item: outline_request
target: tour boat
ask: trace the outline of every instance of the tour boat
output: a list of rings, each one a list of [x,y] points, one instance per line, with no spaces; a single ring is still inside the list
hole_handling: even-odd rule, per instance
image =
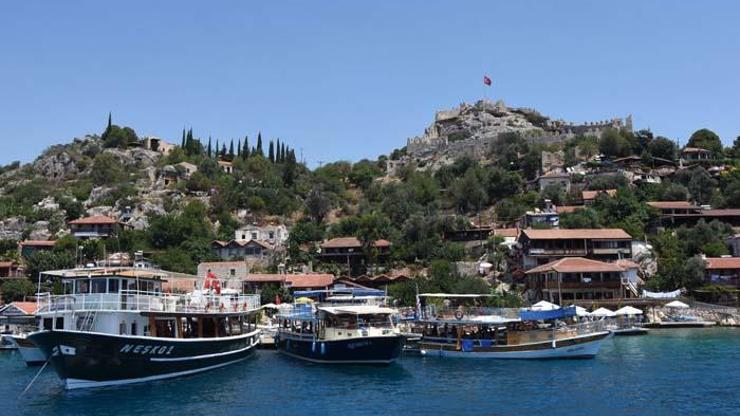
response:
[[[277,335],[276,343],[279,351],[289,356],[312,362],[332,364],[391,364],[399,355],[403,345],[403,337],[393,323],[391,316],[396,310],[376,305],[314,306],[310,304],[296,304],[290,311],[279,314],[280,326]]]
[[[39,347],[68,389],[119,385],[164,379],[192,374],[236,363],[251,356],[260,340],[255,318],[259,307],[259,295],[222,294],[216,276],[209,275],[202,290],[187,294],[162,293],[162,284],[168,274],[160,271],[118,268],[80,269],[45,272],[45,276],[61,280],[64,295],[39,294],[38,331],[29,334],[27,338]]]
[[[611,335],[602,322],[568,323],[575,322],[576,308],[571,307],[548,310],[523,310],[469,306],[450,307],[449,303],[454,299],[482,302],[487,295],[422,294],[419,298],[419,322],[422,327],[422,338],[420,342],[421,355],[429,356],[492,359],[545,359],[568,358],[591,358],[597,355],[602,341]],[[430,298],[445,299],[444,306],[435,304]]]

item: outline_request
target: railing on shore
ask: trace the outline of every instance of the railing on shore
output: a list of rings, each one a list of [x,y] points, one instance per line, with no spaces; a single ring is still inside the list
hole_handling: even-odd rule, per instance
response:
[[[41,293],[37,295],[38,307],[38,313],[69,311],[129,311],[198,313],[241,312],[254,310],[260,308],[260,295],[207,294],[197,295],[183,295],[131,290],[123,290],[118,293],[101,293],[54,295],[47,293]]]

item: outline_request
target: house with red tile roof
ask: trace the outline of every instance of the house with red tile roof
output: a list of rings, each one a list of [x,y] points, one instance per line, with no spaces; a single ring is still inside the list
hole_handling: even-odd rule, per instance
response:
[[[25,258],[38,251],[51,250],[55,246],[56,241],[52,240],[24,240],[19,243],[19,249],[21,257]]]
[[[117,233],[120,227],[124,225],[114,218],[102,215],[97,215],[95,216],[85,217],[70,221],[68,223],[70,227],[72,235],[78,239],[101,238],[107,238]]]
[[[522,266],[524,270],[528,270],[539,265],[546,264],[564,257],[583,257],[603,261],[615,261],[621,259],[632,259],[631,245],[632,237],[622,229],[610,228],[612,229],[522,229],[518,241],[521,248]]]
[[[599,195],[606,195],[610,197],[614,197],[617,193],[617,189],[609,189],[605,190],[584,190],[581,194],[584,205],[589,205],[593,203]]]
[[[740,257],[705,257],[705,277],[707,283],[721,285],[740,286]]]
[[[350,276],[357,276],[366,272],[367,264],[371,261],[378,263],[384,263],[390,255],[391,242],[381,239],[374,241],[371,248],[373,253],[368,253],[363,250],[362,242],[357,237],[339,237],[323,242],[320,246],[320,252],[318,255],[318,259],[324,262],[335,263],[345,265],[349,268]]]
[[[243,289],[244,293],[259,293],[265,285],[272,284],[292,290],[313,290],[328,289],[334,283],[334,275],[322,273],[281,274],[272,274],[250,273],[242,279]]]
[[[579,257],[566,257],[533,268],[527,271],[529,289],[535,289],[538,293],[540,298],[557,304],[567,304],[580,301],[603,300],[615,299],[638,296],[627,283],[626,269],[617,264]]]

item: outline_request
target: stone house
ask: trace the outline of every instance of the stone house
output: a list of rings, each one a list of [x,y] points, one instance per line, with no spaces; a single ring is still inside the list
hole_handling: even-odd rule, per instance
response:
[[[222,171],[228,174],[232,174],[233,172],[233,166],[232,162],[221,160],[219,160],[218,163],[219,167],[223,170]]]
[[[570,175],[566,172],[555,171],[551,171],[542,175],[537,179],[539,186],[539,191],[544,191],[548,186],[555,185],[559,186],[564,189],[566,193],[570,192],[571,186]]]
[[[270,244],[274,247],[278,247],[283,246],[288,239],[289,235],[287,227],[283,225],[268,225],[262,226],[252,225],[248,225],[235,230],[234,240],[241,241],[259,240]]]

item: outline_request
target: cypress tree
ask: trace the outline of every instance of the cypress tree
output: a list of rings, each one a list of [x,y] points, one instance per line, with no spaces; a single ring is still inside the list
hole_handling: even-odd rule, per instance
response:
[[[222,146],[221,153],[221,157],[224,157],[227,153],[226,145],[225,142]]]
[[[238,143],[236,147],[236,154],[237,158],[240,158],[241,156],[242,148],[241,139],[238,139]]]
[[[286,160],[286,152],[285,143],[282,143],[281,146],[281,152],[280,150],[281,156],[281,163],[284,163]]]
[[[208,144],[207,149],[207,154],[210,159],[212,156],[212,151],[211,136],[209,136]]]
[[[229,152],[228,154],[229,158],[233,159],[234,155],[234,145],[233,138],[230,143]]]
[[[272,140],[270,140],[269,145],[268,156],[269,160],[273,163],[275,163],[275,159],[274,144]]]
[[[250,152],[248,140],[248,136],[245,136],[244,142],[243,145],[242,155],[243,159],[248,159],[250,155]]]
[[[107,125],[106,132],[110,131],[110,130],[112,126],[112,114],[113,113],[109,112],[108,123]]]
[[[262,147],[262,143],[261,132],[259,132],[258,135],[256,149],[256,153],[260,156],[264,156],[263,148]]]
[[[281,145],[279,137],[277,140],[276,138],[275,154],[275,158],[277,163],[280,163],[281,161],[280,148]]]
[[[184,150],[186,143],[186,131],[183,127],[182,133],[181,148],[183,148]]]

